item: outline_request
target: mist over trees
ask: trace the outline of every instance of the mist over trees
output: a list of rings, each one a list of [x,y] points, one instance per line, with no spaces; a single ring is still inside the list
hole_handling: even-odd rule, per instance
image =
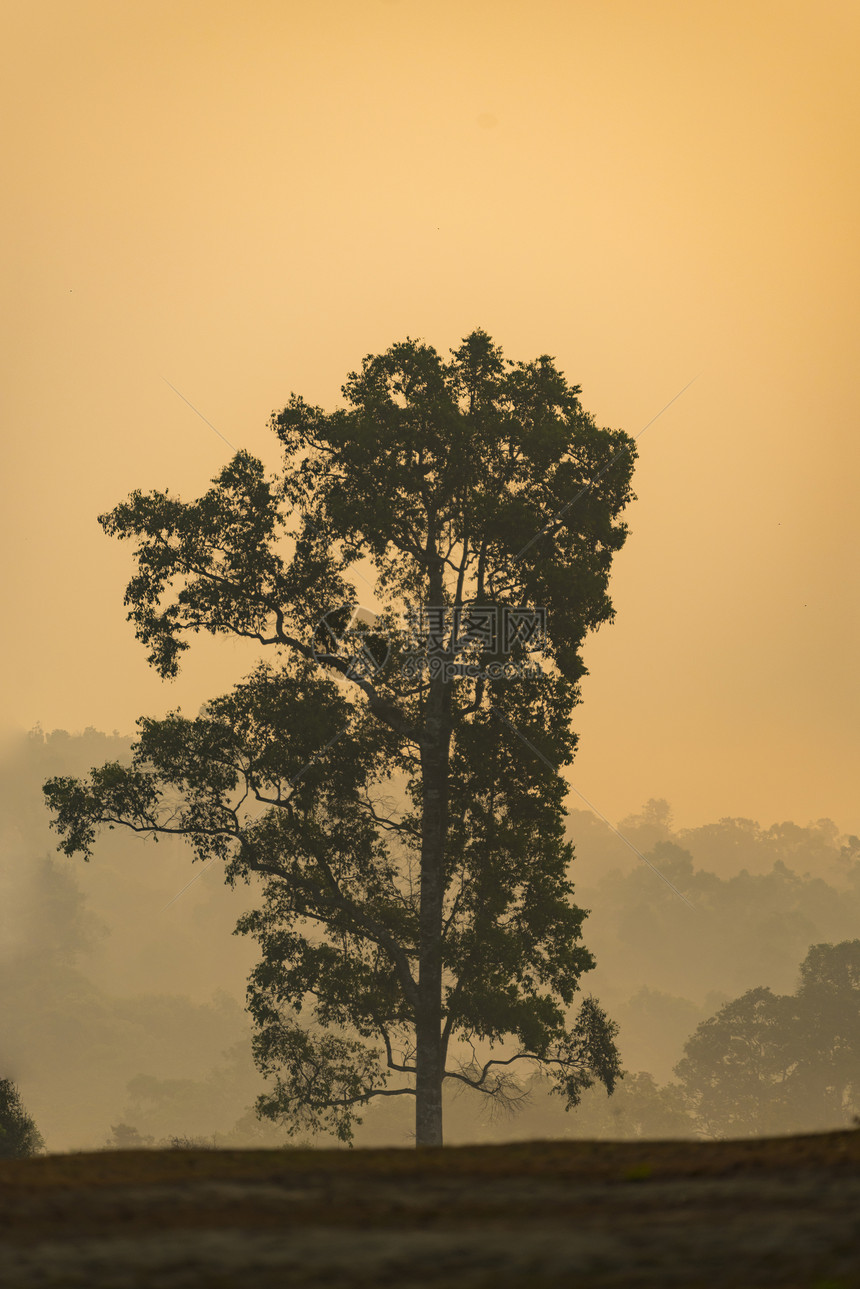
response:
[[[654,802],[641,815],[621,821],[621,829],[690,903],[685,902],[604,828],[583,812],[570,812],[570,831],[581,857],[578,888],[584,903],[592,909],[588,927],[598,962],[596,978],[606,969],[629,990],[647,969],[647,988],[672,994],[681,978],[685,983],[684,996],[703,1005],[710,995],[721,995],[723,1001],[766,980],[781,991],[792,988],[799,963],[812,943],[851,939],[860,924],[860,841],[854,836],[841,836],[833,823],[825,819],[805,828],[783,823],[764,830],[752,821],[724,819],[717,824],[673,833],[667,825],[658,841],[653,839]],[[611,920],[602,912],[611,907]]]
[[[860,1111],[860,938],[836,944],[813,944],[801,965],[799,983],[795,993],[779,996],[766,987],[755,988],[723,1006],[716,1015],[701,1023],[685,1045],[685,1054],[675,1071],[698,1129],[709,1136],[775,1135],[784,1132],[813,1131],[824,1126],[847,1126]]]
[[[129,759],[130,739],[88,731],[83,734],[35,731],[10,743],[0,765],[3,837],[0,854],[0,1076],[13,1079],[49,1150],[103,1147],[113,1125],[127,1124],[157,1141],[176,1136],[216,1138],[235,1145],[274,1144],[285,1139],[251,1110],[263,1086],[251,1055],[251,1030],[244,1009],[246,979],[256,957],[251,941],[230,934],[239,915],[254,903],[253,888],[230,890],[214,867],[163,913],[162,909],[188,881],[188,858],[181,844],[152,844],[118,830],[103,839],[98,863],[82,867],[55,855],[40,785],[52,773],[80,774],[104,759]],[[514,1116],[477,1114],[465,1096],[447,1095],[445,1111],[449,1142],[566,1136],[693,1135],[692,1118],[671,1127],[659,1098],[649,1097],[647,1074],[658,1091],[677,1080],[674,1071],[698,1025],[753,988],[768,988],[776,995],[796,992],[799,966],[812,945],[855,939],[860,921],[860,875],[856,838],[842,836],[831,821],[762,827],[747,820],[725,820],[683,832],[654,822],[661,803],[650,803],[618,824],[645,854],[660,839],[690,848],[695,885],[710,887],[712,899],[748,928],[729,954],[713,954],[702,974],[670,917],[635,951],[619,935],[619,913],[632,905],[640,866],[649,877],[639,905],[647,922],[664,886],[599,818],[587,811],[569,811],[566,836],[575,843],[579,901],[589,909],[589,943],[597,951],[596,988],[619,1027],[617,1041],[626,1075],[610,1099],[600,1087],[584,1093],[580,1107],[571,1113],[536,1079],[530,1105]],[[358,1145],[408,1144],[414,1126],[408,1113],[381,1114],[371,1107],[355,1138]],[[787,912],[790,926],[802,914],[809,938],[795,951],[772,936],[763,955],[757,929]],[[734,836],[722,864],[709,839]],[[752,910],[743,898],[753,877],[762,878]],[[679,914],[692,913],[665,887]],[[806,1116],[783,1130],[810,1128]]]
[[[219,875],[206,875],[174,907],[161,911],[188,880],[186,857],[179,848],[148,846],[117,835],[107,840],[101,866],[86,870],[56,855],[41,792],[43,778],[53,770],[80,773],[105,753],[127,758],[130,741],[89,730],[78,736],[59,731],[46,735],[38,729],[9,741],[0,764],[0,806],[3,822],[0,857],[0,1076],[14,1079],[50,1150],[101,1146],[109,1125],[121,1121],[129,1100],[127,1083],[139,1076],[206,1081],[237,1042],[249,1054],[228,1117],[209,1126],[228,1132],[261,1090],[250,1056],[250,1027],[244,1008],[245,980],[252,958],[230,933],[244,905],[227,891]],[[179,1121],[166,1131],[183,1132]]]
[[[441,1145],[443,1089],[448,1080],[484,1095],[490,1108],[528,1109],[545,1085],[573,1112],[598,1083],[612,1094],[622,1073],[615,1023],[592,995],[577,1005],[582,976],[596,965],[582,938],[585,893],[597,909],[598,980],[621,1009],[632,1051],[637,1027],[650,1036],[652,1070],[634,1068],[611,1114],[617,1132],[679,1131],[675,1085],[657,1083],[668,1051],[740,987],[790,969],[820,923],[837,921],[854,889],[857,843],[823,820],[812,829],[732,820],[677,834],[664,801],[621,823],[640,862],[625,871],[575,873],[560,768],[572,763],[584,639],[614,616],[607,589],[613,557],[624,543],[635,442],[621,432],[598,428],[550,357],[507,364],[487,333],[475,330],[445,362],[432,347],[409,340],[365,361],[342,388],[347,407],[328,414],[295,396],[270,422],[286,454],[282,474],[267,479],[262,463],[240,450],[195,503],[138,491],[99,520],[107,533],[133,542],[136,568],[124,601],[153,668],[165,679],[175,676],[190,636],[201,631],[248,638],[270,656],[227,695],[210,700],[196,717],[141,718],[127,757],[104,761],[84,777],[55,773],[43,787],[64,854],[89,856],[98,835],[121,827],[150,839],[186,840],[203,867],[254,885],[254,903],[235,925],[260,946],[247,991],[256,1065],[269,1083],[256,1108],[288,1131],[330,1132],[348,1143],[369,1101],[414,1098],[416,1145]],[[127,1081],[136,1117],[189,1116],[196,1092],[221,1116],[240,1082],[234,1037],[231,1076],[138,1071]],[[380,613],[372,629],[358,621],[350,568],[365,557],[374,561]],[[720,878],[697,858],[733,863],[752,853],[758,869]],[[831,871],[833,884],[795,868],[799,856]],[[546,615],[521,632],[497,615]],[[138,1016],[154,1004],[137,997],[124,1005]],[[159,1001],[160,1024],[182,1008]]]

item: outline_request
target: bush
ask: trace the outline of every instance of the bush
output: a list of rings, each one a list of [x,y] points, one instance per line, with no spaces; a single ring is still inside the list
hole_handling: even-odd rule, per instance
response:
[[[215,1138],[197,1137],[184,1135],[172,1135],[158,1144],[162,1149],[179,1150],[213,1150],[217,1149]]]
[[[111,1126],[111,1136],[106,1140],[103,1150],[126,1150],[159,1149],[182,1150],[217,1149],[217,1144],[214,1136],[210,1138],[183,1134],[173,1134],[163,1139],[158,1140],[152,1135],[141,1134],[137,1127],[123,1123]]]
[[[0,1079],[0,1158],[11,1159],[28,1158],[43,1152],[45,1147],[44,1141],[33,1120],[24,1109],[17,1086],[10,1079]]]
[[[105,1143],[104,1149],[113,1150],[144,1149],[154,1146],[154,1136],[142,1136],[136,1127],[123,1123],[111,1126],[111,1134]]]

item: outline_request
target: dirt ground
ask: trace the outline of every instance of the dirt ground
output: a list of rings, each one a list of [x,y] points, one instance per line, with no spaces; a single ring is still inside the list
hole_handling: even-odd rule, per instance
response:
[[[654,1286],[810,1289],[860,1289],[860,1130],[822,1135],[725,1143],[663,1142],[543,1142],[433,1150],[105,1152],[0,1162],[0,1286],[92,1289],[272,1287],[451,1286],[457,1289]]]

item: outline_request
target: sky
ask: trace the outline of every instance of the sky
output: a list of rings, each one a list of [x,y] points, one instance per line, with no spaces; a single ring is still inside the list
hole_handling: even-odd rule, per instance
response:
[[[480,326],[516,361],[551,353],[599,424],[641,435],[628,542],[617,558],[610,590],[618,616],[588,642],[570,804],[618,820],[652,797],[668,798],[680,827],[728,816],[805,823],[825,816],[860,834],[858,793],[858,432],[860,9],[853,1],[615,0],[387,0],[110,2],[6,1],[1,45],[4,203],[2,341],[3,729],[133,730],[135,718],[181,707],[188,715],[243,676],[257,658],[249,643],[197,638],[177,682],[163,683],[148,666],[122,603],[132,550],[105,536],[95,518],[139,487],[195,499],[240,446],[276,470],[280,452],[266,420],[294,391],[330,410],[342,403],[340,386],[363,358],[409,336],[447,351]]]

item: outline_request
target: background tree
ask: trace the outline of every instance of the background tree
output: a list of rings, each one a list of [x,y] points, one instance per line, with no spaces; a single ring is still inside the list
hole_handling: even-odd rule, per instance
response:
[[[33,1120],[23,1107],[18,1089],[14,1082],[8,1079],[0,1079],[0,1158],[28,1158],[43,1152],[45,1143]]]
[[[567,1012],[593,959],[581,943],[582,920],[568,875],[573,849],[564,841],[564,786],[553,771],[572,760],[576,739],[569,726],[584,671],[580,648],[587,633],[614,616],[607,590],[612,555],[623,545],[635,445],[623,432],[599,429],[550,357],[508,365],[485,332],[474,331],[446,364],[431,347],[409,340],[365,361],[342,388],[348,406],[329,415],[296,397],[271,422],[287,454],[281,481],[266,480],[261,463],[240,451],[196,504],[138,491],[100,521],[108,533],[136,541],[137,573],[127,588],[129,615],[161,676],[174,677],[190,632],[230,633],[259,641],[274,657],[193,721],[173,712],[162,721],[142,719],[131,768],[108,763],[82,781],[56,777],[44,786],[66,853],[88,854],[100,826],[187,836],[201,860],[224,859],[228,881],[261,875],[263,904],[239,925],[263,947],[249,992],[259,1067],[275,1084],[259,1108],[295,1129],[329,1127],[348,1141],[357,1108],[375,1096],[415,1095],[417,1144],[442,1144],[441,1082],[453,1078],[491,1096],[503,1096],[511,1063],[527,1058],[549,1070],[570,1105],[598,1078],[610,1091],[619,1072],[612,1025],[592,998],[569,1021]],[[481,614],[524,607],[546,609],[548,629],[528,676],[529,642],[473,629]],[[343,575],[364,555],[375,563],[381,614],[372,634],[357,626],[342,647],[341,639],[358,597]],[[276,547],[284,500],[297,512],[290,561]],[[418,641],[402,625],[402,613],[421,610]],[[497,674],[502,662],[521,667],[514,677]],[[484,1040],[491,1052],[479,1061],[474,1042]],[[457,1042],[466,1056],[446,1063]]]
[[[774,994],[767,988],[757,988],[724,1005],[715,1016],[701,1023],[685,1045],[685,1055],[674,1070],[693,1109],[697,1125],[705,1135],[721,1138],[776,1134],[786,1130],[791,1118],[791,1097],[788,1079],[797,1062],[792,999]]]
[[[796,994],[798,1025],[804,1052],[795,1076],[795,1097],[807,1124],[847,1122],[860,1111],[860,940],[855,939],[834,945],[818,944],[811,947],[800,969],[800,982]]]
[[[716,1015],[701,1023],[685,1046],[685,1056],[675,1069],[701,1131],[716,1137],[763,1135],[837,1127],[849,1123],[860,1106],[860,939],[835,945],[812,945],[800,969],[800,985],[795,995],[776,995],[766,988],[753,989],[722,1007]]]

